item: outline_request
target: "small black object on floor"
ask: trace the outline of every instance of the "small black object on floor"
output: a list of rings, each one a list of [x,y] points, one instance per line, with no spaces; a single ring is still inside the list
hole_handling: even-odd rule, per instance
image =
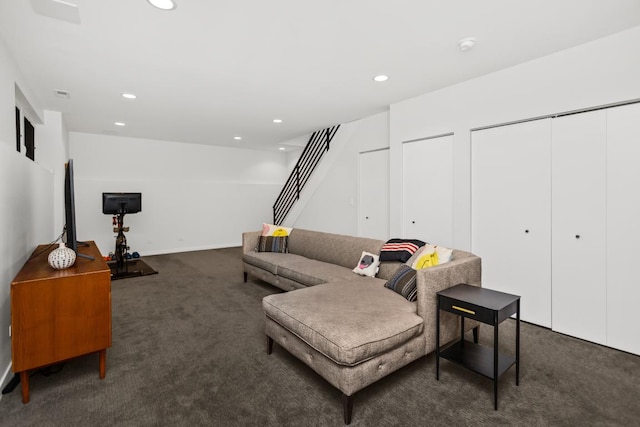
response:
[[[2,391],[2,395],[8,394],[8,393],[12,392],[15,388],[20,382],[20,377],[18,373],[15,373],[13,377],[5,387],[4,387]]]
[[[111,272],[111,279],[114,280],[130,278],[156,274],[158,273],[139,258],[133,259],[126,260],[126,268],[123,272],[118,272],[116,261],[108,261],[107,263],[110,268]]]

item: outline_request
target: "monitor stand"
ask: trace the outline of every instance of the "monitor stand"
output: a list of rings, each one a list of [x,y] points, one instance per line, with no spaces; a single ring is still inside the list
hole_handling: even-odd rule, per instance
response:
[[[89,255],[83,254],[77,251],[76,252],[76,256],[79,257],[91,260],[95,260],[95,257]],[[77,245],[78,247],[80,246],[89,247],[89,244],[86,242],[77,241]]]

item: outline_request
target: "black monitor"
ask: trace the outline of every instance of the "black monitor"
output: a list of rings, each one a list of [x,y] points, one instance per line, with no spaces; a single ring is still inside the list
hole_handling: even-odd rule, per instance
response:
[[[131,214],[141,212],[141,193],[102,193],[102,206],[103,214]]]
[[[78,252],[78,246],[82,245],[86,246],[86,243],[78,242],[76,228],[74,184],[73,159],[70,159],[65,165],[65,183],[64,187],[65,197],[65,229],[66,237],[65,242],[66,246],[72,249],[78,256],[90,259],[95,259],[91,256],[82,254]]]
[[[75,217],[74,183],[73,160],[69,159],[68,163],[65,164],[65,183],[64,187],[65,191],[65,218],[66,246],[77,252],[76,228]]]

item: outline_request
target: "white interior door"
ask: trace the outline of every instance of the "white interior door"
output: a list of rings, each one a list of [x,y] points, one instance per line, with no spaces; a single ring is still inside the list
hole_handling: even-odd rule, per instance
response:
[[[606,344],[606,143],[606,110],[599,110],[556,118],[552,122],[552,265],[552,318],[553,330],[602,344]]]
[[[521,296],[521,319],[546,327],[551,327],[551,129],[550,118],[472,132],[472,184],[471,189],[472,204],[472,252],[482,258],[483,287],[499,290]]]
[[[625,351],[640,354],[640,328],[637,314],[640,301],[640,282],[637,278],[637,267],[640,242],[640,147],[640,103],[608,109],[607,114],[607,230],[607,292],[606,296],[607,314],[607,345]]]
[[[389,239],[389,201],[390,197],[389,178],[389,149],[360,153],[359,157],[358,208],[358,224],[359,236],[379,239],[385,241]]]
[[[403,148],[403,237],[423,240],[423,241],[451,248],[453,244],[453,135],[439,137],[404,143]]]

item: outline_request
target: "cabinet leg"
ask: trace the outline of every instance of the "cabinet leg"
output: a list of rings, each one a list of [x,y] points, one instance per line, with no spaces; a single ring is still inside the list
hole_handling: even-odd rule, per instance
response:
[[[25,404],[29,403],[30,399],[29,380],[29,372],[27,371],[24,371],[20,372],[20,377],[22,396],[22,400],[23,404]]]
[[[478,344],[479,342],[479,326],[478,326],[472,329],[473,336],[473,339],[474,343]]]
[[[99,351],[99,367],[100,379],[104,379],[106,375],[106,349],[104,349]]]

